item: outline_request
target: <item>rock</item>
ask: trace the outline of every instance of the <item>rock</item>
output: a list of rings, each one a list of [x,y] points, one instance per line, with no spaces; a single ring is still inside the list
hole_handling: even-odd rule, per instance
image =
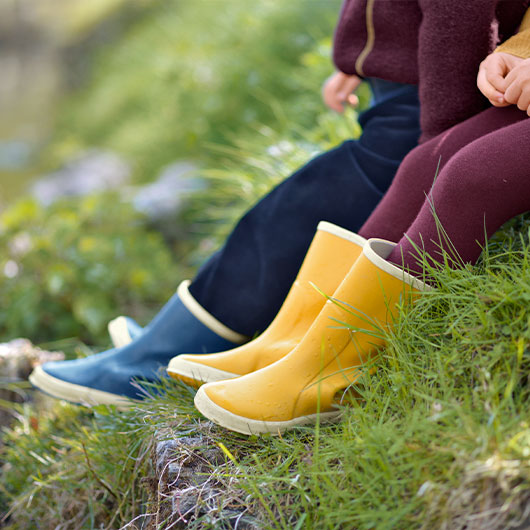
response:
[[[93,193],[120,189],[130,181],[130,166],[121,158],[113,153],[101,150],[90,150],[66,164],[63,168],[54,173],[41,177],[31,188],[32,193],[43,205],[49,205],[61,198],[71,196],[85,196]]]
[[[205,188],[205,182],[201,179],[192,176],[196,170],[196,166],[188,162],[177,162],[164,169],[156,181],[140,188],[135,192],[132,202],[136,209],[144,213],[152,220],[158,220],[164,217],[172,216],[180,209],[187,195]]]
[[[52,352],[46,351],[34,346],[28,339],[16,339],[6,343],[0,343],[0,373],[3,380],[18,381],[26,380],[35,366],[51,361],[63,360],[65,355],[61,352]]]
[[[238,487],[236,473],[233,468],[227,469],[227,458],[209,435],[211,426],[210,422],[204,422],[198,425],[194,421],[193,425],[180,425],[173,431],[168,429],[158,434],[153,453],[153,466],[155,470],[155,477],[147,481],[151,500],[155,507],[156,514],[150,517],[147,529],[152,530],[162,521],[174,528],[185,528],[191,523],[207,522],[212,527],[227,528],[236,527],[240,530],[252,530],[264,527],[263,522],[254,517],[252,507],[247,502],[247,494]],[[194,435],[174,437],[174,432],[190,432],[193,428]]]
[[[64,360],[64,354],[60,352],[49,352],[36,347],[28,339],[16,339],[6,343],[0,343],[0,400],[14,402],[22,402],[27,397],[20,384],[24,383],[35,366],[49,361]],[[0,407],[0,426],[6,425],[12,420],[12,413],[4,408]]]
[[[93,149],[75,158],[58,171],[42,177],[33,184],[31,190],[33,196],[44,205],[50,205],[62,197],[82,196],[105,191],[119,191],[124,200],[130,202],[136,210],[146,214],[151,221],[159,221],[174,215],[180,208],[189,194],[202,189],[206,186],[205,181],[192,175],[197,167],[189,162],[183,161],[177,162],[165,168],[154,182],[141,186],[130,186],[130,166],[122,159],[114,153]],[[2,152],[0,143],[0,165]]]

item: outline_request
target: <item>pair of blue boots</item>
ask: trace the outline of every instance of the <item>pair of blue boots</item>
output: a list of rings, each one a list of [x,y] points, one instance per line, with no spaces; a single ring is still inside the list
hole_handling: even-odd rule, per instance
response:
[[[182,353],[213,353],[233,348],[249,339],[228,328],[205,310],[189,292],[189,281],[182,282],[177,291],[146,328],[142,328],[131,318],[119,317],[108,326],[116,348],[81,359],[47,363],[36,368],[30,376],[31,384],[54,397],[92,406],[102,404],[130,407],[130,399],[143,399],[147,394],[139,383],[154,381],[163,376],[171,358]]]

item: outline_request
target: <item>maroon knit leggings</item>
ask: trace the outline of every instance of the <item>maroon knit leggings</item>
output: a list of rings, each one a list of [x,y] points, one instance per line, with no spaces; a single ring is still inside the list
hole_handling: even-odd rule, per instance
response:
[[[360,234],[366,238],[376,237],[398,242],[388,261],[408,268],[414,273],[422,273],[414,245],[425,250],[433,261],[442,261],[441,247],[456,261],[450,264],[456,266],[463,261],[474,263],[478,258],[485,242],[505,221],[530,209],[530,120],[527,114],[511,106],[504,108],[490,108],[414,149],[403,161],[389,190],[360,230]],[[440,236],[440,224],[445,235]]]

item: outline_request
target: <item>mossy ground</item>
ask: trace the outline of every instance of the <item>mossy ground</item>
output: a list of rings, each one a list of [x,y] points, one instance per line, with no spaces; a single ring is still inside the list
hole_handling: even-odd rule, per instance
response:
[[[513,524],[528,525],[530,494],[529,340],[530,258],[528,218],[513,220],[494,238],[477,266],[433,272],[437,288],[421,297],[411,309],[402,312],[379,360],[375,375],[364,374],[355,386],[359,398],[345,406],[343,420],[335,426],[298,429],[279,437],[244,437],[210,425],[193,408],[193,390],[169,380],[163,397],[149,399],[128,413],[101,407],[92,412],[58,402],[51,411],[37,415],[31,404],[19,407],[17,424],[4,436],[2,498],[11,515],[5,522],[12,528],[81,528],[119,528],[139,517],[129,528],[140,527],[147,514],[160,513],[157,529],[186,524],[188,528],[229,528],[235,513],[243,513],[260,528],[451,528],[501,529]],[[208,475],[210,494],[204,496],[204,479],[186,487],[196,490],[196,504],[183,513],[166,508],[183,490],[157,477],[152,457],[153,444],[162,438],[182,441],[172,459],[180,465],[192,454],[201,459],[201,451],[216,449],[222,457],[204,461],[197,475]],[[186,454],[186,438],[196,440]],[[162,496],[153,495],[161,487]]]

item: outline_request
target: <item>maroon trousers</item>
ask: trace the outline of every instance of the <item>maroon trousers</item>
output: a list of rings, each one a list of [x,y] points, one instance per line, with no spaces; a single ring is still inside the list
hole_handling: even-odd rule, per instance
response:
[[[491,108],[461,123],[413,150],[403,161],[389,190],[359,232],[364,238],[376,237],[399,242],[388,260],[419,274],[423,273],[415,246],[425,251],[431,261],[442,262],[442,248],[450,254],[452,267],[467,262],[474,263],[478,258],[486,240],[507,220],[530,209],[530,120],[527,114],[512,106],[504,108]]]

